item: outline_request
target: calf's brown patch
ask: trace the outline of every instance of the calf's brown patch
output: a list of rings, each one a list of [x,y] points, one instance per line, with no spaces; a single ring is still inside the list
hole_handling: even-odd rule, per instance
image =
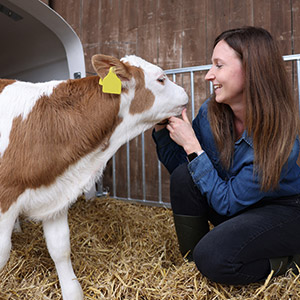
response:
[[[0,161],[0,208],[4,213],[26,188],[36,189],[42,186],[48,186],[71,165],[77,162],[84,156],[90,153],[99,147],[106,147],[108,140],[115,128],[121,121],[118,115],[120,104],[120,95],[102,94],[98,83],[99,77],[95,76],[76,80],[70,80],[61,84],[55,88],[50,96],[42,96],[37,102],[25,120],[20,117],[14,119],[10,135],[10,142]],[[9,191],[13,191],[9,197]]]
[[[15,81],[16,83],[16,80],[6,79],[0,79],[0,93],[2,92],[5,87],[9,85],[14,83]]]
[[[148,110],[153,106],[155,99],[155,97],[151,91],[145,87],[145,85],[144,74],[142,70],[136,67],[131,67],[133,76],[134,76],[136,83],[135,94],[134,98],[131,103],[130,108],[129,110],[130,114],[136,114],[141,113]]]

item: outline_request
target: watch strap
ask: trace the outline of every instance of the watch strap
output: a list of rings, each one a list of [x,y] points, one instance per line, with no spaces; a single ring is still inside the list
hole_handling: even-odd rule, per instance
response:
[[[188,162],[189,161],[190,162],[196,158],[197,156],[198,158],[198,154],[199,153],[193,152],[187,155]]]

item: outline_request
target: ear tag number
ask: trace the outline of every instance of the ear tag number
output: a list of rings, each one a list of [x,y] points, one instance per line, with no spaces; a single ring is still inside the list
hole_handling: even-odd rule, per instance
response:
[[[115,72],[115,68],[113,67],[112,66],[109,70],[109,72],[105,78],[103,79],[100,78],[99,83],[99,85],[102,85],[102,89],[103,93],[117,94],[121,94],[121,88],[122,84],[121,81],[117,76]]]

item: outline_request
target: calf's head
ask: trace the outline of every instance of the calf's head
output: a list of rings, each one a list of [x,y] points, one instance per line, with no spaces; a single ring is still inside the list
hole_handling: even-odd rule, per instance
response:
[[[110,56],[98,54],[92,57],[92,62],[93,66],[100,78],[104,78],[108,73],[111,67],[114,67],[114,71],[122,83],[122,89],[119,114],[120,117],[125,118],[129,116],[134,117],[134,122],[139,121],[150,126],[168,117],[180,114],[183,108],[188,103],[188,97],[183,88],[170,81],[161,68],[133,55],[124,57],[120,60]]]

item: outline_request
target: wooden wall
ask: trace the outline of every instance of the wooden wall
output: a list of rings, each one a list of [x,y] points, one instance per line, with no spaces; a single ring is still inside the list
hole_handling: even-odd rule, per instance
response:
[[[85,51],[87,75],[94,73],[90,61],[91,56],[96,53],[100,53],[122,57],[127,54],[135,54],[166,69],[209,64],[210,60],[213,40],[218,34],[227,29],[247,25],[261,26],[270,31],[273,36],[278,40],[283,55],[300,53],[300,0],[155,0],[44,0],[69,23],[81,39]],[[146,176],[147,188],[146,199],[157,200],[157,178],[155,150],[150,131],[145,134],[146,146]],[[130,168],[132,177],[131,182],[131,197],[141,199],[142,195],[141,168],[141,140],[139,136],[130,143],[131,163]],[[126,152],[124,147],[117,153],[117,190],[118,196],[127,197],[126,182]],[[200,105],[207,95],[207,89],[202,75],[195,81],[196,97],[196,102]],[[163,170],[163,200],[168,202],[168,174]],[[111,162],[105,172],[104,185],[111,186]],[[292,73],[294,67],[291,63],[288,67]]]

